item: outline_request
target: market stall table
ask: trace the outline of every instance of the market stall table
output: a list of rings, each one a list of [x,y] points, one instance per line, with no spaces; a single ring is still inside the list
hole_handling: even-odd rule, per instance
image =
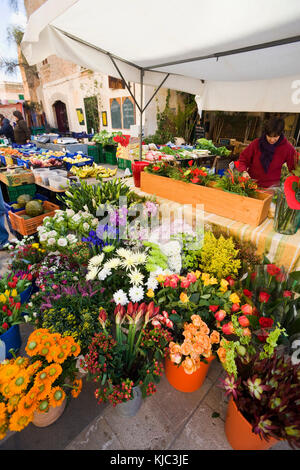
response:
[[[300,230],[294,235],[284,235],[277,233],[273,230],[273,224],[274,220],[270,216],[273,210],[270,210],[269,217],[260,225],[255,227],[210,213],[204,211],[203,216],[204,225],[208,225],[215,226],[227,235],[236,237],[242,241],[248,241],[256,245],[257,253],[261,255],[264,253],[271,262],[281,267],[283,266],[289,272],[296,270],[300,270]],[[183,208],[183,205],[164,198],[156,197],[159,204],[167,204],[168,212],[176,211],[179,207]],[[196,210],[185,206],[184,217],[184,221],[192,226],[196,215]],[[136,193],[140,195],[153,197],[153,194],[148,194],[135,187],[132,177],[126,182]]]

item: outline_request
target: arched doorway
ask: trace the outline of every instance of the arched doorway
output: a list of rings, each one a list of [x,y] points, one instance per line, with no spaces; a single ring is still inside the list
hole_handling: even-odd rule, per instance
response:
[[[57,127],[60,133],[68,133],[69,131],[69,126],[67,113],[66,104],[59,100],[54,103],[53,107],[55,112],[57,123]]]

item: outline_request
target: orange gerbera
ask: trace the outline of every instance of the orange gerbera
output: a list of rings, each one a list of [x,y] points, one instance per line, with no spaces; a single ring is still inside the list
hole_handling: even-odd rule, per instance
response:
[[[65,348],[65,350],[59,345],[55,347],[53,351],[53,360],[57,363],[62,363],[67,359],[68,355],[68,352]]]
[[[27,387],[30,380],[30,377],[29,377],[26,369],[21,369],[19,372],[10,383],[11,388],[14,393],[15,394],[19,394],[23,392]]]
[[[48,400],[45,399],[41,400],[38,404],[37,411],[42,413],[46,413],[49,409],[50,405]]]
[[[13,363],[10,362],[0,369],[0,383],[6,383],[11,380],[17,375],[19,371],[19,367]]]
[[[0,405],[0,422],[4,421],[6,418],[7,413],[7,409],[5,403],[1,402]]]
[[[75,357],[79,356],[81,349],[80,345],[76,342],[72,336],[69,337],[69,341],[71,345],[71,349],[70,354],[71,354]]]
[[[22,396],[22,395],[15,394],[10,397],[9,398],[7,404],[7,410],[10,414],[14,412],[17,408],[19,403]]]
[[[21,356],[19,357],[15,360],[15,365],[19,367],[20,368],[26,368],[28,366],[29,360],[30,359]]]
[[[44,369],[44,371],[47,375],[48,378],[51,383],[53,383],[56,379],[62,372],[62,367],[57,363],[52,363]]]
[[[72,389],[71,393],[74,398],[77,398],[81,392],[82,388],[82,380],[80,379],[75,379],[73,383],[73,387],[76,387]]]
[[[40,344],[36,338],[28,338],[27,344],[26,345],[25,350],[28,355],[29,356],[33,356],[39,353]]]
[[[69,337],[64,337],[59,341],[59,345],[62,350],[65,354],[67,356],[69,356],[71,353],[71,347],[72,345],[70,341],[69,342]]]
[[[61,387],[57,386],[57,387],[52,388],[50,393],[49,396],[49,405],[53,407],[56,407],[61,405],[64,400],[66,396],[65,392],[64,391]]]
[[[51,382],[48,380],[43,383],[36,381],[34,384],[34,388],[38,389],[37,390],[37,399],[40,401],[44,400],[49,394],[51,390]]]
[[[42,366],[42,361],[38,360],[32,364],[27,367],[27,372],[30,377],[36,374],[36,373]]]
[[[15,431],[17,432],[23,430],[32,420],[32,416],[29,416],[23,415],[17,411],[10,417],[9,427],[11,431]]]
[[[31,416],[34,412],[36,408],[36,401],[28,399],[28,397],[27,396],[23,396],[20,400],[18,406],[18,410],[21,415],[26,416]]]

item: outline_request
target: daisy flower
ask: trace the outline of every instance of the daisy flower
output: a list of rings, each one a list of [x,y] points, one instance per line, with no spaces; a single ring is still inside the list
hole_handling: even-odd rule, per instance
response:
[[[121,289],[116,292],[115,292],[113,296],[113,300],[114,300],[116,304],[125,305],[129,302],[128,301],[127,294]]]
[[[104,264],[104,268],[107,269],[116,269],[120,264],[120,260],[117,258],[112,258],[112,259],[108,261]]]

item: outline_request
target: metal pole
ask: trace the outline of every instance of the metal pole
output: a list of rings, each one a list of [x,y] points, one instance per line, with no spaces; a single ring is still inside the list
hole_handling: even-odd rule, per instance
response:
[[[139,159],[141,162],[142,158],[142,151],[143,131],[142,133],[143,129],[143,82],[144,70],[141,70],[141,77],[140,81],[141,91],[140,113],[140,136],[139,155]]]

